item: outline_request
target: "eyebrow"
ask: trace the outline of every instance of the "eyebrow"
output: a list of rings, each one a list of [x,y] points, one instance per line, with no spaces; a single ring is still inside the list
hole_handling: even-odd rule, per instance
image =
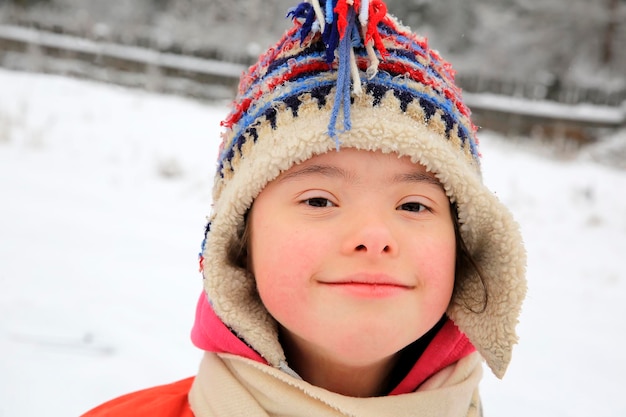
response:
[[[394,183],[400,183],[404,182],[415,183],[426,183],[430,184],[435,185],[443,189],[443,185],[441,183],[434,175],[428,173],[417,171],[408,173],[404,173],[393,176],[392,181]]]
[[[281,182],[293,180],[297,180],[298,178],[310,175],[319,175],[331,178],[338,178],[350,182],[356,181],[355,176],[350,172],[338,167],[330,165],[322,165],[316,164],[306,166],[296,170],[284,174],[279,180]],[[443,189],[443,187],[439,180],[431,174],[418,171],[412,171],[395,175],[391,177],[391,183],[425,183],[434,185]]]
[[[335,166],[325,165],[310,165],[284,174],[279,180],[280,182],[292,180],[309,175],[320,175],[332,178],[340,178],[349,181],[354,181],[354,175],[353,175],[347,171]]]

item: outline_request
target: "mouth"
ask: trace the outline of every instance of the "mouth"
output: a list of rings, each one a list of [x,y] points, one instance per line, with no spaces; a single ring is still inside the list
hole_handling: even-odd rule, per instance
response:
[[[346,293],[350,295],[369,298],[384,298],[399,295],[414,288],[414,286],[408,285],[387,275],[381,274],[356,274],[333,281],[319,282],[323,285]]]

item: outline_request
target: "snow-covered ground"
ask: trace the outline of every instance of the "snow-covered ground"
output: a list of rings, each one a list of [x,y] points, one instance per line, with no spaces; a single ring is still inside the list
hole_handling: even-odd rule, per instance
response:
[[[226,107],[59,77],[0,71],[0,124],[0,417],[29,416],[74,416],[110,398],[134,390],[193,375],[201,353],[188,341],[196,299],[202,286],[196,258],[210,204],[210,186],[219,139],[219,121],[226,113]],[[582,156],[572,160],[548,159],[525,145],[485,132],[481,135],[485,180],[517,216],[527,242],[529,290],[519,329],[521,340],[508,373],[502,382],[487,374],[481,387],[486,416],[619,417],[626,415],[626,404],[621,398],[625,387],[626,363],[623,352],[626,339],[626,266],[626,172],[599,165]]]

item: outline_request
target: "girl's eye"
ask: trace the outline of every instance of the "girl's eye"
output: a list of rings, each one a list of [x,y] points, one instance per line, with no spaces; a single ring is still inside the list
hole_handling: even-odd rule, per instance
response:
[[[396,209],[401,210],[413,212],[420,212],[426,210],[428,210],[428,207],[420,203],[416,202],[410,202],[402,204]]]
[[[330,200],[322,197],[316,197],[314,198],[310,198],[303,201],[303,203],[311,207],[324,208],[336,206]]]

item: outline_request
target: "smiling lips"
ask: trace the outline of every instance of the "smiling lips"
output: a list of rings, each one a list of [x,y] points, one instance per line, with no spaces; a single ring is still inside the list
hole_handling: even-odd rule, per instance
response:
[[[381,274],[359,274],[346,277],[336,281],[319,282],[323,285],[346,292],[350,295],[369,298],[384,298],[399,295],[407,291],[411,290],[413,286],[404,284],[393,278],[387,275]]]

